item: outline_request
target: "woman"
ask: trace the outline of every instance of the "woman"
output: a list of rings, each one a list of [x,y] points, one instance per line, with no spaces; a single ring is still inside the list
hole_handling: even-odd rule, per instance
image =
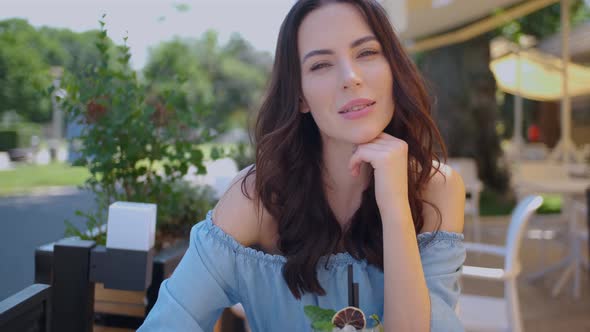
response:
[[[304,306],[311,305],[337,310],[348,306],[347,267],[352,264],[360,295],[359,306],[366,313],[381,316],[386,331],[458,331],[463,329],[454,312],[459,293],[458,278],[466,254],[462,244],[463,213],[465,194],[461,177],[437,160],[435,149],[445,150],[430,116],[430,103],[417,70],[402,49],[382,7],[374,0],[299,0],[291,10],[281,26],[271,81],[256,124],[256,164],[242,172],[211,213],[192,229],[190,247],[172,276],[161,285],[158,301],[139,331],[211,331],[223,308],[242,302],[252,331],[311,331],[310,324],[304,313]]]

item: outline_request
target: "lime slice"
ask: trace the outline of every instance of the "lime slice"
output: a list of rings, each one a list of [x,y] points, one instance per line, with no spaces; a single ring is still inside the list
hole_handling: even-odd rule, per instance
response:
[[[347,325],[352,326],[358,330],[365,328],[366,324],[366,319],[363,311],[358,308],[354,307],[347,307],[342,309],[335,314],[332,319],[332,323],[339,328],[343,328]]]

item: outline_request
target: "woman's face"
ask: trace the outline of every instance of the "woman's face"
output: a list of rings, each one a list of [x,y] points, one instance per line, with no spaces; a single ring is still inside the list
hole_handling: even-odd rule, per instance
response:
[[[300,103],[302,112],[311,112],[324,140],[329,139],[357,144],[369,142],[382,132],[393,117],[394,108],[392,92],[393,80],[391,70],[380,45],[361,13],[354,5],[338,3],[323,6],[307,15],[302,22],[298,32],[298,45],[301,70],[303,98]]]

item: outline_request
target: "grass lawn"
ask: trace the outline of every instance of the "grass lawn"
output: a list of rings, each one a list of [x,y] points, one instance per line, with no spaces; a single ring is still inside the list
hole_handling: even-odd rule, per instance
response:
[[[6,196],[18,194],[25,194],[42,187],[61,186],[73,186],[82,185],[89,174],[85,167],[73,167],[67,164],[59,163],[54,163],[46,165],[29,165],[17,166],[11,170],[0,171],[0,196]]]
[[[17,165],[14,169],[10,170],[0,171],[0,197],[13,195],[26,194],[38,189],[45,187],[68,186],[73,186],[82,185],[86,179],[91,175],[85,167],[74,167],[61,163],[53,163],[46,165]],[[203,144],[200,146],[204,154],[206,159],[210,158],[213,147],[216,146],[228,150],[235,147],[235,144]],[[155,168],[164,167],[156,163]]]

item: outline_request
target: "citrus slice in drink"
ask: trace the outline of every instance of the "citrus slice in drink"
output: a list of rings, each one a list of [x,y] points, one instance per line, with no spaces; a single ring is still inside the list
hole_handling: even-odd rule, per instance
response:
[[[353,326],[355,329],[360,330],[366,327],[366,319],[363,311],[358,308],[354,307],[346,307],[337,312],[332,318],[332,322],[335,326],[339,328],[343,328],[347,325]]]

